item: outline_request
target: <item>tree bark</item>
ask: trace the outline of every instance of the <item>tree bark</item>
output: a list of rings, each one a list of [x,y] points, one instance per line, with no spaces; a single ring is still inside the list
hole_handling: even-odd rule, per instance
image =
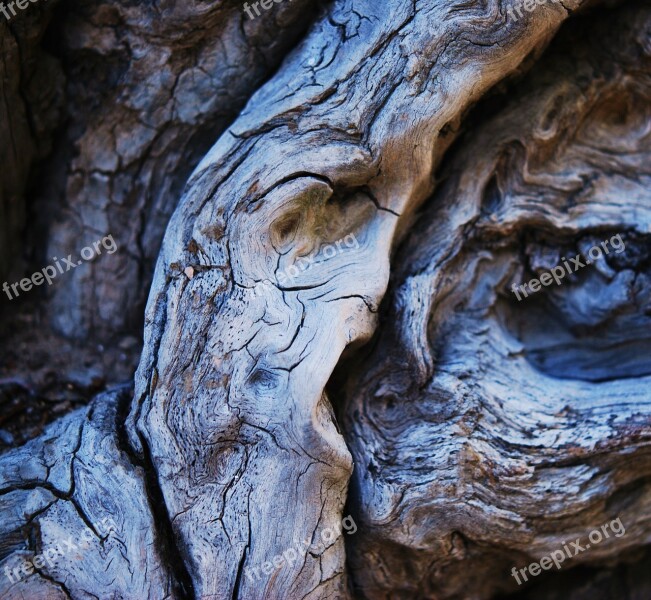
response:
[[[564,30],[531,74],[518,84],[499,112],[469,132],[442,173],[445,183],[431,197],[394,261],[394,279],[381,332],[372,351],[352,370],[344,392],[345,436],[357,467],[351,487],[361,533],[352,539],[353,578],[365,598],[487,598],[519,588],[510,568],[526,566],[617,518],[625,525],[626,535],[611,536],[572,558],[572,565],[606,564],[650,543],[650,475],[651,280],[649,270],[651,219],[651,140],[649,136],[651,85],[650,72],[640,73],[639,54],[649,64],[649,7],[636,7],[588,19]],[[511,289],[581,253],[592,263],[561,284],[518,300]],[[595,261],[587,250],[614,239],[615,248]]]
[[[4,320],[35,311],[46,319],[42,357],[89,351],[101,386],[124,377],[140,347],[134,342],[143,292],[152,284],[145,314],[144,342],[134,382],[105,392],[47,427],[40,436],[2,454],[3,540],[0,571],[69,540],[88,540],[27,576],[0,578],[2,598],[491,598],[520,589],[510,573],[619,517],[626,528],[564,564],[590,568],[581,580],[593,590],[631,578],[630,599],[647,585],[639,569],[612,568],[618,561],[649,561],[642,552],[649,541],[651,297],[651,136],[651,11],[643,1],[605,7],[598,2],[543,3],[515,18],[507,3],[347,0],[283,3],[249,21],[238,3],[150,6],[88,0],[69,9],[51,4],[21,32],[2,30],[4,48],[25,46],[38,58],[40,37],[60,61],[40,91],[57,102],[40,105],[22,92],[20,76],[37,59],[2,60],[8,79],[0,109],[19,118],[24,103],[45,123],[38,131],[21,118],[0,124],[12,136],[13,170],[2,176],[2,247],[16,257],[22,226],[34,240],[29,266],[113,232],[120,249],[79,269],[32,304],[12,305]],[[606,240],[614,250],[557,286],[517,301],[511,288]],[[579,588],[545,574],[550,600],[560,590]],[[34,320],[30,332],[14,333],[8,340],[31,340],[42,321]],[[342,519],[350,513],[358,526],[352,535],[341,531]],[[6,367],[14,386],[30,368]],[[29,200],[24,194],[35,167],[40,180]],[[56,132],[57,114],[65,110],[68,122]],[[283,567],[265,567],[284,554]]]

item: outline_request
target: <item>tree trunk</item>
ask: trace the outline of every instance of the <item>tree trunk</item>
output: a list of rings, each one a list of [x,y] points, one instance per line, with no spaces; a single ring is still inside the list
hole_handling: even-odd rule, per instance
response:
[[[378,598],[486,599],[516,592],[530,598],[593,597],[646,597],[651,498],[651,333],[651,9],[647,3],[553,2],[519,4],[388,0],[336,0],[332,3],[282,2],[251,20],[238,2],[151,5],[87,0],[74,5],[36,4],[2,27],[4,79],[0,107],[6,169],[1,180],[0,268],[12,282],[110,234],[118,249],[62,274],[50,289],[4,303],[1,396],[10,414],[3,426],[3,510],[0,597],[264,599]],[[595,531],[604,538],[540,576],[518,570]],[[572,259],[591,263],[546,285],[542,275]],[[142,349],[138,340],[144,291],[149,290]],[[537,293],[516,287],[535,277],[546,287]]]

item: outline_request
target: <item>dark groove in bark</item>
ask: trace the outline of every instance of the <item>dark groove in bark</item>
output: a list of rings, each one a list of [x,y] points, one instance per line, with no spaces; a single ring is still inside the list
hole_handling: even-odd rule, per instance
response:
[[[143,458],[139,457],[130,444],[127,435],[124,424],[131,407],[132,394],[122,392],[119,401],[119,408],[116,426],[119,447],[128,455],[134,465],[139,466],[143,471],[143,478],[148,497],[148,502],[151,508],[157,533],[161,546],[161,556],[167,559],[167,567],[174,575],[176,580],[171,583],[177,587],[176,591],[182,600],[192,600],[196,597],[191,578],[181,551],[177,546],[172,524],[166,509],[166,505],[150,455],[149,447],[146,440],[142,435],[138,434],[143,451]]]

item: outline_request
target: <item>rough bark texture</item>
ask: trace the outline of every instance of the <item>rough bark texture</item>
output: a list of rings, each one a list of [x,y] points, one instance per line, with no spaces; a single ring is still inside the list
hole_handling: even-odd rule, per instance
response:
[[[355,370],[346,393],[345,434],[356,465],[351,502],[362,524],[351,553],[356,583],[366,597],[487,597],[518,586],[508,574],[512,565],[525,566],[619,516],[628,533],[605,541],[574,559],[574,564],[603,561],[649,543],[651,536],[650,332],[651,328],[651,135],[650,9],[644,8],[587,20],[567,29],[533,73],[516,87],[502,111],[468,135],[442,174],[447,181],[430,200],[394,262],[395,275],[381,334],[372,351]],[[619,234],[627,250],[601,258],[562,284],[518,301],[510,288],[539,274]],[[586,43],[576,48],[578,34]],[[621,44],[620,31],[629,33]]]
[[[0,180],[0,273],[12,282],[52,262],[52,257],[78,256],[80,249],[111,233],[120,251],[102,256],[66,274],[66,281],[35,293],[19,306],[17,301],[3,305],[4,344],[0,362],[0,389],[10,379],[11,409],[21,414],[20,429],[10,431],[16,443],[23,439],[26,424],[31,431],[41,420],[28,413],[36,402],[48,421],[72,404],[88,400],[95,392],[133,377],[141,346],[142,314],[162,236],[188,175],[265,78],[269,77],[316,14],[317,2],[294,0],[262,18],[248,20],[236,0],[209,3],[169,3],[165,6],[128,2],[76,2],[51,13],[58,5],[53,0],[32,7],[7,24],[0,18],[5,78],[0,99],[1,157],[4,168]],[[74,366],[83,354],[83,368]]]
[[[34,9],[19,26],[2,24],[1,132],[10,170],[0,176],[0,247],[17,260],[23,229],[28,245],[18,277],[111,233],[120,249],[67,275],[47,294],[3,307],[5,329],[0,400],[15,413],[39,400],[39,422],[20,414],[3,425],[3,443],[14,447],[2,455],[0,571],[90,530],[89,542],[14,582],[0,575],[1,598],[200,598],[204,599],[489,598],[518,589],[510,573],[617,517],[626,525],[626,535],[607,538],[522,595],[527,598],[646,597],[651,493],[651,243],[651,9],[647,3],[547,2],[515,20],[502,2],[336,0],[332,3],[284,2],[249,22],[238,2],[145,4],[89,1]],[[618,234],[626,246],[555,286],[517,302],[510,288]],[[130,388],[143,295],[151,284],[140,365]],[[262,566],[303,540],[313,545],[295,561],[268,572]],[[359,530],[318,544],[351,513]],[[88,397],[120,380],[127,383],[84,404]],[[115,526],[106,534],[95,525],[108,517]],[[64,364],[83,351],[84,365]],[[45,428],[48,419],[83,405]]]
[[[75,271],[69,286],[58,288],[48,306],[55,329],[71,337],[84,337],[93,330],[96,342],[112,341],[111,333],[141,325],[141,315],[162,235],[189,173],[263,80],[272,73],[293,42],[309,23],[315,3],[308,0],[294,0],[268,19],[247,20],[237,0],[224,0],[212,3],[169,3],[166,7],[127,2],[99,2],[92,0],[78,3],[62,17],[62,51],[69,76],[69,132],[66,150],[70,153],[60,206],[49,236],[48,255],[64,255],[112,231],[123,251],[110,260],[99,260],[83,271]]]

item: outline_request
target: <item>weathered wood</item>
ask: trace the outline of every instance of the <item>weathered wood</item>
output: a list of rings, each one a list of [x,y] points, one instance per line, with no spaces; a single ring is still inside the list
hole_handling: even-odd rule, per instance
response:
[[[67,107],[81,107],[66,134],[65,179],[54,186],[65,202],[47,243],[52,254],[117,228],[124,251],[81,272],[42,304],[62,332],[106,341],[116,329],[130,326],[161,232],[191,165],[217,139],[191,176],[163,240],[146,313],[144,348],[132,398],[126,390],[108,393],[49,427],[39,438],[1,456],[0,597],[265,599],[368,598],[485,598],[517,588],[509,573],[618,516],[627,535],[607,539],[571,564],[608,565],[649,543],[649,349],[651,204],[649,200],[650,14],[642,5],[610,9],[592,17],[577,10],[598,2],[545,2],[515,21],[500,2],[335,0],[272,77],[249,97],[301,33],[306,2],[278,4],[279,19],[246,21],[238,2],[146,6],[88,1],[70,9],[61,43],[69,88],[82,90],[92,77],[71,65],[109,62],[102,101],[86,109],[83,95]],[[621,234],[629,251],[609,257],[560,287],[517,303],[509,289],[562,255]],[[1,571],[91,530],[88,545],[12,584]],[[326,538],[350,511],[358,525],[355,534]],[[580,15],[541,61],[542,52],[574,11]],[[115,529],[103,534],[96,524],[108,517]],[[254,52],[269,44],[269,57]],[[224,130],[248,98],[244,111]],[[488,93],[494,96],[469,113]]]
[[[650,9],[639,7],[600,16],[568,29],[554,44],[549,55],[511,94],[502,110],[467,136],[442,175],[447,181],[426,205],[395,261],[395,282],[388,297],[381,335],[372,352],[352,373],[345,395],[345,435],[356,464],[351,501],[360,530],[350,545],[353,579],[364,598],[486,598],[519,588],[510,570],[526,566],[578,539],[619,518],[625,530],[564,561],[563,568],[587,564],[605,565],[651,542],[651,275],[649,257],[651,246],[651,84]],[[609,256],[519,302],[510,289],[595,246],[620,234],[626,250],[615,240]]]
[[[340,1],[301,45],[278,74],[251,99],[245,111],[199,165],[166,233],[147,311],[145,348],[136,379],[136,395],[129,428],[133,445],[152,461],[198,598],[309,598],[346,597],[343,537],[326,550],[254,580],[246,574],[305,538],[335,526],[341,519],[352,462],[344,441],[336,429],[324,388],[344,349],[367,341],[375,329],[378,305],[388,283],[390,250],[399,225],[408,226],[412,212],[433,190],[432,172],[457,131],[461,116],[487,89],[518,69],[527,55],[542,48],[568,14],[558,6],[542,7],[536,16],[513,24],[496,5],[455,7],[435,2],[413,5],[398,1]],[[328,258],[321,249],[353,234],[360,244]],[[314,265],[286,284],[278,277],[307,256]]]
[[[270,77],[314,18],[318,7],[313,0],[294,0],[255,20],[248,19],[237,0],[204,3],[170,2],[159,4],[90,0],[63,5],[55,0],[38,0],[7,23],[0,12],[0,165],[0,280],[14,282],[51,263],[53,257],[79,256],[80,249],[111,233],[119,249],[112,255],[105,253],[64,275],[51,286],[41,286],[10,302],[1,290],[0,333],[7,343],[0,350],[0,389],[4,378],[20,380],[51,405],[59,403],[58,387],[78,389],[75,400],[87,402],[96,391],[131,379],[138,364],[144,308],[164,230],[191,171],[264,80]],[[24,360],[26,349],[40,364]],[[58,415],[57,410],[48,410],[47,421]],[[79,356],[84,355],[84,368],[79,367]]]
[[[129,395],[113,393],[97,397],[89,407],[72,413],[49,427],[42,437],[3,455],[0,489],[0,508],[4,517],[0,522],[2,545],[0,568],[0,595],[3,599],[108,598],[136,599],[175,598],[180,585],[174,578],[175,558],[167,553],[168,543],[161,536],[160,522],[155,521],[162,507],[154,505],[155,497],[148,497],[142,470],[124,450],[119,438],[119,402],[129,401]],[[43,566],[35,562],[36,555],[50,558]],[[30,561],[33,566],[21,571],[22,561]]]
[[[169,2],[164,6],[120,0],[92,1],[72,5],[61,35],[71,100],[67,107],[70,123],[66,151],[72,155],[67,161],[61,201],[48,238],[47,256],[62,256],[96,240],[99,235],[114,234],[121,251],[71,273],[72,282],[56,288],[47,309],[54,328],[69,337],[82,339],[92,332],[95,343],[113,343],[115,330],[141,328],[142,313],[164,230],[193,168],[262,82],[271,75],[314,16],[314,0],[292,0],[264,18],[248,20],[238,0],[214,2]],[[55,185],[61,188],[61,173],[57,171]]]
[[[0,12],[0,164],[0,275],[12,283],[51,263],[53,257],[79,256],[80,249],[111,233],[119,248],[65,274],[65,281],[42,287],[9,302],[3,291],[0,329],[8,338],[7,351],[0,353],[0,379],[5,375],[2,362],[14,362],[12,350],[33,343],[33,336],[44,338],[35,351],[63,380],[79,384],[79,370],[71,367],[81,352],[91,362],[93,375],[114,383],[131,377],[138,363],[144,307],[164,230],[191,171],[264,80],[270,77],[314,18],[318,7],[314,0],[294,0],[255,20],[247,19],[239,1],[143,3],[91,0],[62,5],[55,0],[40,0],[7,23]],[[26,379],[44,396],[50,395],[47,382],[28,366],[14,368],[10,376]],[[113,356],[105,361],[104,349]]]

